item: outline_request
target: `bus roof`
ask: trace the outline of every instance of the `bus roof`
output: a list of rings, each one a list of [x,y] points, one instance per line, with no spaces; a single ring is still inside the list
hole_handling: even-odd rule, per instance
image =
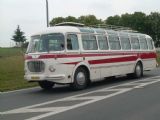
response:
[[[132,36],[136,36],[150,38],[150,36],[145,34],[134,32],[128,31],[130,32],[126,31],[123,31],[119,30],[121,31],[110,30],[102,28],[85,27],[77,26],[69,26],[63,25],[65,26],[56,26],[50,27],[45,30],[43,30],[43,31],[32,35],[32,36],[45,34],[56,33],[92,33],[101,34],[116,35],[125,36],[129,35]]]

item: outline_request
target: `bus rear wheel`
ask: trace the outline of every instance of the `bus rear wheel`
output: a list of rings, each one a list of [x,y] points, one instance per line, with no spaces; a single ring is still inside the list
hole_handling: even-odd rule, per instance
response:
[[[139,62],[138,62],[135,67],[134,73],[130,74],[127,75],[130,77],[135,78],[139,78],[143,76],[143,67],[141,63]]]
[[[52,89],[55,83],[48,81],[40,81],[38,82],[40,87],[46,90],[48,90]]]
[[[139,61],[136,65],[134,75],[135,78],[139,78],[143,76],[143,68],[141,63]]]
[[[86,88],[88,84],[88,80],[89,82],[88,78],[89,80],[88,73],[89,72],[85,71],[87,70],[82,67],[81,67],[77,69],[74,76],[74,81],[71,85],[71,89],[72,88],[75,90],[81,90]]]

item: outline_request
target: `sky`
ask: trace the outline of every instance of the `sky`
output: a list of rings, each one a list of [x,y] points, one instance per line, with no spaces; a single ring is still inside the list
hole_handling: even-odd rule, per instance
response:
[[[95,15],[98,19],[103,19],[104,21],[107,17],[116,15],[120,15],[126,13],[133,13],[137,11],[147,13],[145,14],[150,14],[150,12],[160,12],[160,0],[48,0],[49,6],[49,18],[50,20],[55,17],[64,17],[71,16],[78,17],[82,15],[87,15],[91,14]],[[14,43],[11,39],[17,27],[19,24],[21,29],[24,33],[28,40],[31,35],[37,32],[41,31],[46,28],[46,8],[45,4],[46,0],[0,0],[0,47],[10,47],[14,45]]]

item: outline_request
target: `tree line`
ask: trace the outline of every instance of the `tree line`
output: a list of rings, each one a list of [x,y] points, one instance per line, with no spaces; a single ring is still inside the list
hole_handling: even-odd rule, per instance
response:
[[[142,12],[135,12],[132,14],[126,13],[121,15],[117,15],[108,17],[106,20],[98,19],[96,16],[92,15],[81,16],[77,18],[72,16],[64,17],[59,17],[53,18],[50,22],[50,26],[54,26],[56,24],[63,22],[76,22],[85,24],[86,26],[102,24],[112,25],[128,27],[139,32],[144,33],[149,35],[153,38],[156,47],[160,47],[160,13],[158,12],[152,12],[148,15]]]

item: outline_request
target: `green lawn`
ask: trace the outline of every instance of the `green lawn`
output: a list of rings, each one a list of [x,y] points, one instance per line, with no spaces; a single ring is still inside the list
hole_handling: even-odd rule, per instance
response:
[[[157,61],[160,67],[160,52],[158,52],[157,55]]]
[[[18,56],[22,55],[21,49],[19,48],[0,48],[0,57],[7,57],[14,56]]]
[[[0,89],[1,93],[3,91],[14,90],[29,87],[35,86],[38,84],[34,83],[27,83],[25,79],[24,81],[23,75],[24,77],[24,59],[23,55],[21,51],[21,49],[17,48],[0,48],[0,79]]]

